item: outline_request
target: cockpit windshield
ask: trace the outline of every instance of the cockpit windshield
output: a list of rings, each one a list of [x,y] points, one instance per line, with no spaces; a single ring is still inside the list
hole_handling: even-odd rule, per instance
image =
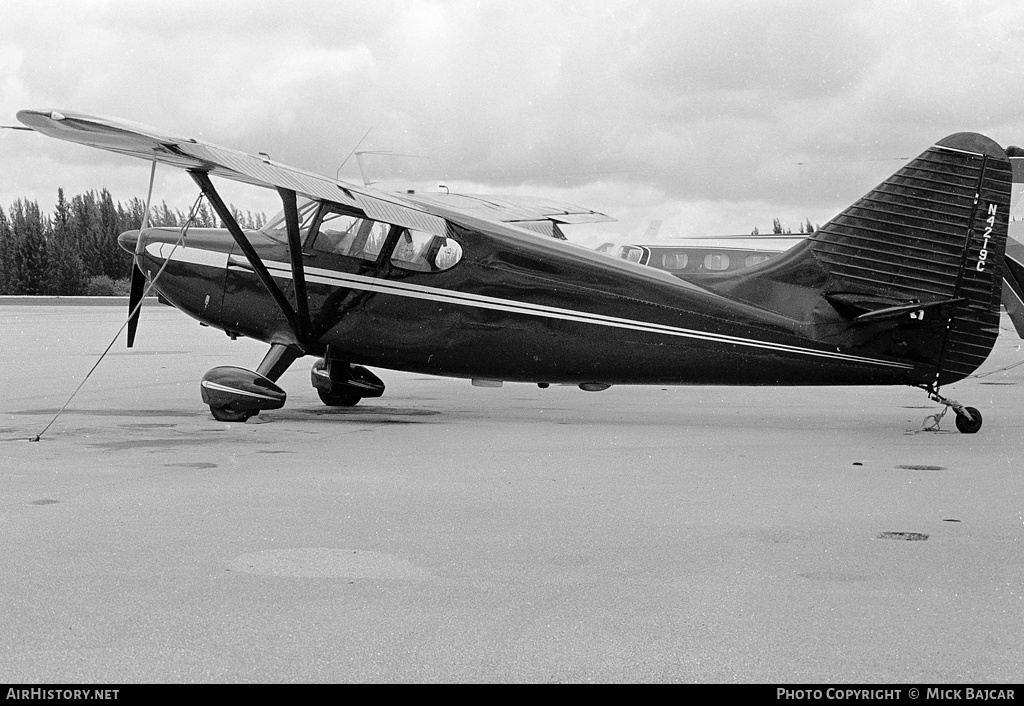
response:
[[[300,197],[297,202],[298,218],[300,226],[300,241],[304,242],[317,211],[318,202]],[[269,220],[265,226],[259,230],[266,235],[281,242],[287,242],[287,229],[283,209]]]

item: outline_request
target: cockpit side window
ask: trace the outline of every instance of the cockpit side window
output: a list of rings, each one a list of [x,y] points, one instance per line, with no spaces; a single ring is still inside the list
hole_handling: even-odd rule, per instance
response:
[[[462,258],[463,252],[459,243],[453,239],[404,228],[400,233],[391,257],[391,262],[396,268],[422,272],[440,272],[454,267]]]
[[[331,209],[325,209],[317,225],[312,246],[313,251],[358,258],[375,261],[378,257],[391,228],[389,224],[355,216]]]

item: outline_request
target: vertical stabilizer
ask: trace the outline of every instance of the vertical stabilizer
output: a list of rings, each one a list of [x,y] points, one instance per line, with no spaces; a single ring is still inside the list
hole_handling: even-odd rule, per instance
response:
[[[1001,292],[1012,176],[1008,154],[991,139],[972,133],[957,133],[940,141],[822,227],[809,238],[812,252],[829,277],[824,294],[832,303],[877,302],[869,307],[894,311],[920,303],[930,316],[939,315],[945,319],[934,344],[935,376],[929,385],[934,388],[967,377],[986,359],[998,336]],[[876,318],[877,312],[867,311],[860,319]]]

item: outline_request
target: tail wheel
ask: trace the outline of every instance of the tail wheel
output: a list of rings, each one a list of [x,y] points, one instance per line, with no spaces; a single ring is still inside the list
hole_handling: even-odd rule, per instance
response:
[[[982,425],[982,414],[975,408],[969,407],[962,408],[971,416],[969,420],[967,415],[962,413],[957,413],[955,422],[957,429],[962,433],[969,434],[978,432]]]

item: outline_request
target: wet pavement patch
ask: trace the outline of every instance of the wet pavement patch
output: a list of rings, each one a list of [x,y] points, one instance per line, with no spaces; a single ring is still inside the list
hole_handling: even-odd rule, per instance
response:
[[[183,436],[176,438],[160,438],[145,440],[134,440],[88,443],[89,448],[104,449],[114,451],[118,451],[142,449],[169,449],[179,447],[190,447],[205,444],[211,444],[222,443],[222,440],[214,438],[196,438]]]
[[[411,408],[392,408],[381,406],[360,406],[362,407],[317,409],[315,412],[326,412],[336,416],[365,416],[370,415],[405,416],[413,417],[426,416],[433,416],[441,413],[436,410],[430,410]]]
[[[414,425],[421,422],[411,419],[396,419],[386,418],[369,417],[365,418],[359,418],[355,419],[351,418],[344,419],[341,421],[350,422],[358,422],[376,425]],[[329,411],[322,413],[317,413],[317,416],[333,416]]]
[[[584,553],[577,553],[569,552],[556,555],[551,558],[552,565],[564,568],[583,568],[593,563],[594,559],[591,555]]]
[[[941,466],[912,464],[908,464],[904,465],[897,465],[895,469],[904,470],[931,471],[939,471],[946,470],[946,468]]]
[[[759,539],[769,544],[783,544],[804,543],[809,540],[810,536],[808,533],[781,529],[770,530],[760,534]]]
[[[826,582],[849,583],[869,580],[871,575],[837,572],[822,571],[820,572],[809,572],[800,574],[801,577],[809,580]]]
[[[228,570],[263,576],[291,578],[325,578],[420,581],[429,577],[430,572],[414,565],[406,559],[395,555],[363,550],[320,548],[296,548],[253,552],[243,555],[230,562]]]
[[[441,414],[440,411],[408,408],[389,408],[381,406],[361,406],[348,408],[338,407],[326,407],[294,410],[299,415],[293,416],[287,414],[275,413],[280,419],[297,419],[313,417],[340,422],[352,422],[379,425],[396,424],[412,424],[423,423],[423,418]]]
[[[55,504],[59,504],[61,501],[53,499],[44,498],[38,500],[32,501],[28,504],[39,506],[43,506]]]
[[[908,541],[925,541],[930,537],[927,534],[914,532],[890,531],[881,533],[876,537],[879,539],[886,539]]]
[[[105,417],[125,417],[129,418],[150,417],[198,417],[202,412],[192,411],[137,409],[92,409],[68,408],[62,411],[58,408],[44,408],[42,409],[19,410],[9,413],[13,415],[26,415],[30,416],[45,415],[51,416],[60,413],[64,415],[81,415]]]

